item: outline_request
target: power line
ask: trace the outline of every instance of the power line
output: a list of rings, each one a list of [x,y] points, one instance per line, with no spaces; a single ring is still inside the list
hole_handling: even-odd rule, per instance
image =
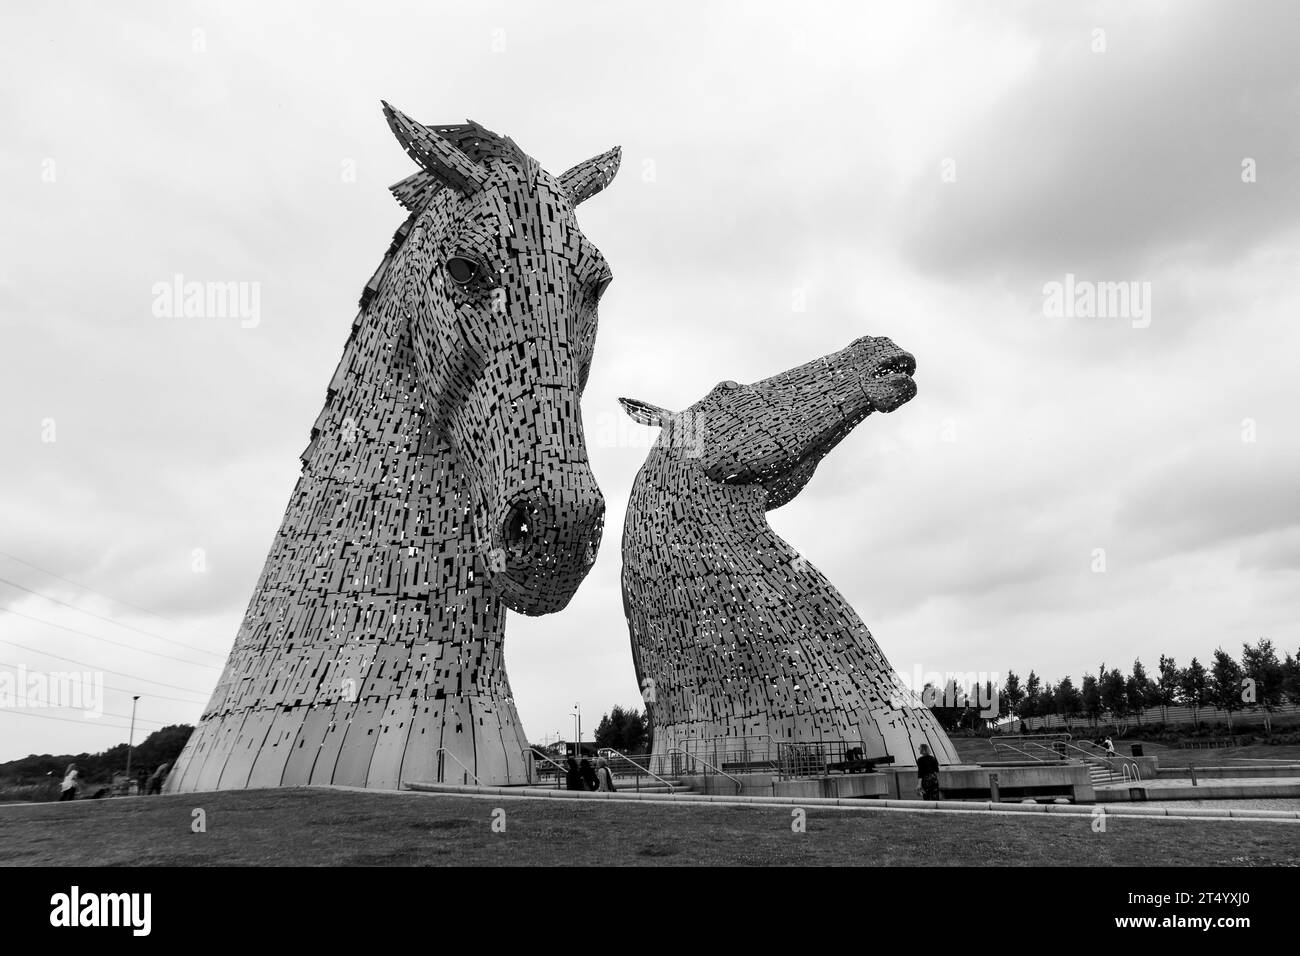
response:
[[[141,676],[113,670],[96,665],[59,655],[43,650],[29,647],[4,639],[0,639],[0,643],[6,644],[16,648],[56,659],[83,666],[147,683],[202,695],[208,692],[141,677]]]
[[[73,628],[51,622],[15,611],[9,608],[0,608],[0,612],[15,615],[39,623],[67,631],[130,650],[186,664],[191,666],[216,669],[216,665],[190,661],[173,656],[132,646]]]
[[[154,699],[166,700],[191,704],[200,704],[204,701],[189,700],[181,699],[159,694],[150,693],[141,695]],[[111,685],[105,684],[101,685],[106,689],[133,695],[137,695],[138,689],[130,689],[118,687]],[[11,662],[0,661],[0,667],[7,667],[16,668],[21,667],[26,668],[27,665],[9,663]]]
[[[170,638],[123,623],[109,617],[93,613],[77,606],[49,596],[7,579],[0,578],[0,582],[9,586],[86,615],[122,628],[135,631],[146,636],[218,658],[222,660],[224,656],[187,643]]]
[[[0,713],[5,713],[24,716],[53,719],[61,719],[85,725],[87,721],[98,724],[99,718],[90,717],[74,718],[61,718],[24,709],[4,707],[0,709]],[[137,716],[135,720],[135,724],[153,724],[160,727],[169,725],[159,721],[142,718]],[[127,715],[107,712],[103,712],[103,716],[109,716],[130,721],[131,717]],[[119,729],[130,729],[128,725]],[[117,727],[119,725],[104,725]]]
[[[41,572],[49,576],[124,606],[147,614],[170,623],[176,623],[174,620],[151,610],[114,597],[51,571],[8,552],[0,551],[0,555]]]
[[[19,714],[23,716],[35,717],[43,719],[47,719],[60,720],[66,722],[70,722],[85,726],[86,719],[60,717],[53,715],[36,713],[23,711],[21,712],[6,708],[0,708],[0,713]],[[100,723],[96,720],[96,726],[117,729],[129,729],[129,725],[122,725],[107,723]]]

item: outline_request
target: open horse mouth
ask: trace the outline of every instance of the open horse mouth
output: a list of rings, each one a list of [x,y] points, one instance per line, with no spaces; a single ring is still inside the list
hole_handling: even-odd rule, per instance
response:
[[[874,380],[882,380],[897,375],[911,376],[916,371],[916,362],[913,356],[905,352],[901,352],[880,362],[870,376]]]
[[[873,410],[886,413],[891,412],[912,399],[917,393],[917,385],[912,376],[916,369],[916,359],[910,354],[900,349],[891,352],[860,373],[863,390]]]

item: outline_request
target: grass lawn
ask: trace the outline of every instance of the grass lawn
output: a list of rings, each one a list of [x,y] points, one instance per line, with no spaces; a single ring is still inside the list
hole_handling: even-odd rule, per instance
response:
[[[627,802],[482,799],[456,796],[286,789],[0,807],[0,865],[528,865],[603,864],[626,865],[992,865],[1300,865],[1300,825],[1267,823],[1108,819],[1106,833],[1093,833],[1090,817],[1010,817],[892,812],[857,813],[808,808],[806,833],[791,832],[791,807],[760,808],[642,805]],[[207,833],[191,833],[192,810],[205,810]],[[492,832],[493,810],[505,810],[506,833]]]

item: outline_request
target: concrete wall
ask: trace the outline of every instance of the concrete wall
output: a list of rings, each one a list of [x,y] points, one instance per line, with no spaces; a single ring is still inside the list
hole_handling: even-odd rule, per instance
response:
[[[772,795],[790,797],[863,798],[889,797],[889,782],[883,773],[859,773],[780,781],[774,781]]]
[[[838,774],[781,781],[770,773],[734,774],[743,783],[742,796],[781,796],[843,798],[869,798],[890,796],[889,782],[883,773]],[[697,792],[717,796],[736,796],[736,782],[718,774],[705,775],[685,776],[679,778]]]
[[[1195,775],[1199,779],[1270,777],[1300,777],[1300,764],[1269,765],[1244,763],[1239,766],[1211,767],[1195,767]],[[1158,774],[1149,777],[1143,768],[1143,779],[1166,778],[1189,778],[1191,774],[1186,764],[1179,765],[1176,760],[1169,760],[1166,756],[1166,765],[1158,769]]]
[[[958,765],[940,768],[939,776],[941,793],[961,792],[965,795],[979,792],[987,795],[991,793],[990,774],[997,773],[1001,795],[1004,799],[1027,795],[1059,793],[1077,802],[1093,802],[1094,793],[1087,767],[1081,764],[1058,763],[1023,766],[993,766]],[[903,800],[916,799],[917,773],[914,768],[887,769],[884,774],[890,781],[890,797]]]
[[[707,775],[681,776],[681,780],[694,788],[696,792],[713,795],[732,796],[736,794],[736,783],[728,777],[716,774]],[[775,776],[770,773],[751,773],[747,774],[733,774],[743,785],[742,795],[750,796],[772,796]]]
[[[1142,786],[1107,788],[1097,791],[1096,801],[1100,803],[1183,800],[1250,799],[1261,798],[1300,798],[1300,783],[1268,784],[1243,782],[1239,784],[1216,782],[1212,784],[1177,786],[1162,785],[1148,789]],[[1244,811],[1224,811],[1230,813],[1240,813]]]
[[[960,794],[964,798],[988,799],[990,792],[989,774],[997,773],[1002,799],[1015,799],[1025,796],[1064,796],[1076,802],[1094,802],[1094,793],[1087,767],[1080,764],[1059,763],[1010,766],[953,765],[940,769],[940,789],[946,794]],[[888,768],[881,772],[858,774],[839,774],[781,781],[771,773],[735,774],[742,784],[744,796],[777,796],[916,800],[916,768]],[[728,777],[712,774],[680,777],[698,793],[720,796],[736,796],[736,783]]]

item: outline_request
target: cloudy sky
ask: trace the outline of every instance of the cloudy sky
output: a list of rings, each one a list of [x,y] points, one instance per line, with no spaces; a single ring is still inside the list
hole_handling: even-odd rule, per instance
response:
[[[619,595],[621,512],[653,433],[621,417],[619,394],[681,409],[723,379],[751,381],[842,347],[861,334],[888,335],[917,356],[919,396],[892,416],[872,416],[826,460],[798,499],[770,517],[775,528],[843,590],[901,673],[1029,671],[1055,679],[1172,652],[1181,662],[1266,635],[1293,654],[1300,644],[1299,212],[1300,11],[1289,3],[943,4],[543,4],[322,4],[84,3],[6,7],[0,23],[0,455],[0,672],[94,669],[109,689],[98,721],[71,710],[0,707],[0,757],[100,749],[125,738],[132,693],[141,694],[137,734],[196,718],[218,675],[277,527],[363,287],[404,215],[385,188],[415,170],[380,116],[381,97],[428,124],[475,120],[514,139],[553,173],[620,143],[624,166],[614,185],[579,209],[580,224],[614,267],[584,407],[594,469],[611,509],[595,570],[563,614],[509,620],[505,655],[520,712],[532,740],[570,732],[575,701],[588,731],[613,703],[639,704]],[[156,317],[153,287],[175,277],[259,284],[259,319]],[[1073,283],[1137,283],[1139,295],[1122,315],[1055,314],[1044,290]]]

